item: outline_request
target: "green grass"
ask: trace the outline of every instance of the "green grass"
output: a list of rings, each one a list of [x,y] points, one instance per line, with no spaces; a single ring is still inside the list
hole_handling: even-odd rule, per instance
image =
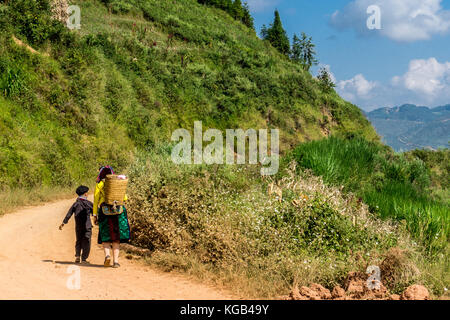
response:
[[[431,178],[433,195],[442,201],[446,202],[450,205],[450,149],[441,149],[436,151],[424,150],[413,150],[405,153],[405,155],[408,159],[412,159],[417,158],[423,161],[426,165],[431,171]]]
[[[423,284],[439,297],[449,285],[448,272],[448,255],[431,258],[424,253],[423,246],[414,243],[410,238],[405,226],[388,219],[381,220],[369,212],[367,205],[336,187],[325,185],[322,179],[295,167],[295,161],[283,167],[278,178],[262,180],[257,166],[174,165],[170,160],[170,146],[164,146],[145,153],[140,153],[129,171],[130,181],[128,210],[132,232],[133,244],[151,250],[152,254],[146,261],[166,271],[176,271],[190,274],[205,282],[227,287],[237,296],[253,298],[274,298],[287,293],[294,284],[305,285],[318,282],[331,289],[336,285],[343,286],[348,271],[365,271],[368,265],[382,266],[383,283],[387,285],[391,292],[400,293],[411,284]],[[275,194],[268,194],[268,185],[273,182],[282,190],[282,200]]]
[[[414,237],[424,245],[428,253],[432,254],[443,251],[448,244],[450,235],[450,209],[447,201],[431,198],[430,181],[430,171],[420,159],[415,158],[409,159],[403,154],[396,154],[376,143],[371,143],[362,138],[346,139],[333,137],[328,139],[301,144],[293,151],[292,156],[301,167],[313,170],[315,174],[322,176],[326,182],[335,185],[342,185],[345,191],[354,193],[369,205],[370,209],[381,217],[405,222],[408,229]]]
[[[73,1],[82,8],[82,28],[78,31],[70,31],[57,21],[51,20],[46,0],[18,0],[2,4],[0,12],[0,131],[0,181],[3,189],[16,189],[58,185],[62,187],[94,177],[98,165],[110,163],[120,171],[130,164],[135,149],[150,149],[158,143],[169,141],[173,130],[182,127],[192,130],[194,120],[202,120],[204,128],[279,128],[281,132],[281,147],[284,152],[300,142],[323,137],[325,128],[328,132],[356,132],[377,140],[375,132],[358,108],[343,100],[335,93],[323,93],[316,80],[257,37],[254,32],[221,10],[201,5],[194,0],[167,1],[151,0],[113,1],[111,13],[105,2],[92,0]],[[35,53],[13,42],[13,35],[39,52]]]
[[[258,177],[257,168],[213,167],[200,166],[177,167],[169,160],[167,148],[158,149],[159,145],[167,145],[174,130],[181,127],[192,130],[194,121],[201,120],[204,128],[280,129],[281,151],[286,152],[298,144],[332,135],[362,136],[370,141],[379,141],[375,131],[357,107],[341,99],[334,91],[324,93],[315,79],[256,36],[253,32],[221,10],[200,5],[194,0],[115,0],[110,12],[104,1],[82,0],[72,2],[81,6],[82,30],[70,31],[51,18],[46,0],[14,0],[0,6],[0,192],[8,208],[35,200],[43,200],[56,189],[65,190],[76,184],[93,180],[99,165],[109,163],[120,172],[129,167],[133,180],[130,213],[133,218],[133,236],[137,244],[151,248],[158,263],[211,275],[218,281],[240,284],[251,295],[271,297],[286,291],[294,282],[305,283],[318,281],[330,286],[341,282],[347,271],[363,269],[366,264],[378,262],[389,247],[410,245],[401,230],[392,230],[384,223],[370,217],[361,202],[301,172],[288,175],[287,182],[280,177],[284,200],[280,202],[267,194],[267,182]],[[439,251],[448,239],[448,207],[425,197],[429,177],[422,163],[392,154],[378,144],[359,139],[344,142],[334,139],[300,145],[294,153],[300,165],[313,170],[331,184],[344,185],[346,191],[353,191],[384,218],[405,219],[407,228],[431,252]],[[419,278],[439,294],[446,283],[440,263],[435,263],[432,276],[425,270],[433,264],[418,253],[426,263],[419,264],[422,276],[399,281],[399,288]],[[13,36],[35,49],[36,53],[13,42]],[[299,180],[309,192],[294,188]],[[302,200],[299,206],[293,205],[293,200]]]

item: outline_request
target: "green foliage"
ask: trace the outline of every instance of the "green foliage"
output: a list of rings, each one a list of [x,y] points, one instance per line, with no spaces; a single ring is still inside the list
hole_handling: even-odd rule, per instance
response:
[[[242,20],[244,16],[243,6],[241,0],[234,0],[232,7],[232,16],[237,20],[242,21]]]
[[[364,131],[368,138],[376,138],[375,133],[358,109],[334,95],[324,97],[316,81],[297,65],[284,59],[273,49],[269,47],[250,30],[225,13],[190,0],[175,1],[102,1],[86,0],[79,3],[82,11],[82,29],[70,32],[62,23],[52,20],[47,1],[18,0],[9,2],[0,9],[0,25],[3,31],[0,35],[0,93],[0,117],[1,178],[4,188],[30,188],[42,185],[66,185],[94,177],[97,166],[108,162],[119,169],[126,167],[134,148],[149,149],[162,141],[169,141],[173,130],[181,127],[192,128],[194,120],[201,120],[206,128],[278,128],[282,131],[281,149],[285,150],[300,141],[321,137],[321,110],[340,111],[341,116],[328,124],[329,131]],[[123,5],[132,6],[131,10],[116,9]],[[13,41],[12,36],[22,40],[23,44]]]
[[[250,13],[249,8],[247,3],[243,4],[241,0],[198,0],[198,3],[213,6],[221,9],[225,11],[231,15],[234,19],[240,21],[250,29],[254,30],[254,22],[253,18]]]
[[[309,71],[312,66],[318,64],[316,57],[315,59],[316,54],[315,49],[314,51],[315,46],[312,42],[312,38],[307,36],[303,31],[301,40],[295,33],[293,39],[292,48],[290,56],[292,60],[296,62],[301,64],[305,71]]]
[[[81,182],[88,182],[88,178],[92,179],[99,165],[109,161],[120,170],[125,168],[130,158],[130,152],[134,147],[121,127],[114,129],[113,140],[109,133],[114,126],[106,115],[95,107],[99,97],[92,91],[95,78],[91,63],[92,55],[91,49],[65,31],[58,39],[46,39],[53,42],[54,58],[50,58],[14,42],[8,33],[0,35],[0,72],[0,135],[0,175],[1,191],[20,189],[21,190],[51,186],[69,187]],[[66,46],[65,39],[70,39],[70,46]],[[20,37],[27,34],[15,34]],[[101,118],[101,122],[96,121]]]
[[[290,43],[285,30],[284,30],[278,10],[275,10],[274,16],[275,15],[273,23],[269,27],[263,26],[261,31],[261,35],[263,39],[268,41],[271,45],[284,55],[288,56],[290,52]]]
[[[205,126],[217,128],[275,126],[286,129],[282,149],[304,138],[320,136],[319,118],[321,105],[326,104],[328,109],[341,109],[344,104],[348,109],[343,113],[342,120],[355,111],[352,122],[357,123],[356,127],[369,129],[373,138],[374,133],[357,108],[341,101],[336,95],[321,102],[320,88],[313,79],[296,65],[280,59],[278,54],[266,46],[253,34],[225,15],[217,20],[217,10],[206,7],[193,5],[190,1],[173,3],[154,1],[136,4],[136,8],[141,7],[145,20],[133,19],[135,26],[123,17],[115,16],[111,19],[123,29],[114,32],[100,24],[94,16],[84,16],[84,32],[92,36],[90,42],[117,66],[117,70],[136,92],[136,103],[130,104],[128,108],[132,108],[142,116],[138,121],[135,116],[127,121],[128,128],[133,128],[133,138],[151,145],[159,139],[170,139],[170,132],[180,126],[187,128],[192,127],[193,119],[202,120]],[[339,128],[344,122],[336,120],[336,130],[348,130],[348,126]],[[312,117],[300,111],[301,106],[306,106]],[[285,120],[290,117],[297,120],[293,122]],[[152,125],[151,133],[144,129]]]
[[[202,264],[201,270],[211,270],[217,275],[231,271],[235,276],[231,285],[243,289],[246,283],[254,287],[252,294],[259,296],[275,296],[289,289],[295,280],[301,283],[318,282],[333,285],[341,282],[341,277],[349,269],[358,267],[354,256],[371,257],[397,244],[396,235],[385,230],[385,225],[378,224],[364,216],[363,210],[355,201],[340,195],[338,191],[324,186],[320,180],[307,174],[297,174],[289,168],[284,169],[278,184],[282,190],[283,199],[267,194],[267,183],[261,180],[256,166],[177,166],[170,161],[170,146],[165,145],[139,155],[130,169],[130,190],[129,214],[134,244],[151,250],[154,256],[164,255],[167,264],[167,260],[184,261],[186,263],[172,263],[171,268],[179,268],[191,272],[196,264]],[[352,217],[358,218],[358,224],[352,223]],[[263,285],[256,286],[261,280]]]
[[[53,40],[59,38],[63,28],[60,23],[51,19],[50,5],[48,0],[16,0],[8,3],[8,9],[2,12],[0,16],[0,20],[8,19],[13,29],[27,39],[30,44],[35,45],[41,45],[48,40]]]
[[[328,92],[332,91],[335,87],[336,86],[332,79],[331,78],[330,74],[326,68],[321,68],[319,71],[317,78],[319,81],[321,87],[324,92]]]
[[[27,74],[22,70],[16,67],[11,68],[5,60],[1,59],[0,62],[0,91],[7,97],[11,97],[19,95],[28,89],[27,86]]]
[[[395,154],[375,143],[371,143],[362,138],[344,139],[333,137],[329,139],[302,144],[295,149],[293,156],[301,167],[311,169],[318,175],[322,176],[326,182],[337,185],[343,185],[345,190],[353,192],[364,200],[372,211],[377,212],[382,218],[392,218],[405,221],[408,229],[425,247],[428,253],[433,254],[442,250],[447,246],[450,237],[448,205],[434,201],[428,196],[430,181],[429,170],[422,161],[417,159],[409,160],[402,154]]]
[[[450,149],[444,149],[436,151],[424,150],[417,149],[405,153],[405,156],[410,159],[419,159],[425,163],[427,167],[431,168],[431,176],[433,185],[438,189],[450,189]]]
[[[125,1],[119,0],[112,0],[108,2],[108,4],[111,9],[112,13],[126,13],[130,11],[133,7],[132,4],[129,3]]]
[[[310,250],[314,250],[318,252],[322,252],[330,250],[339,253],[348,253],[349,249],[354,249],[358,246],[368,245],[368,234],[362,230],[354,228],[350,220],[342,215],[334,209],[325,201],[318,196],[311,202],[305,222],[305,230],[303,238]]]

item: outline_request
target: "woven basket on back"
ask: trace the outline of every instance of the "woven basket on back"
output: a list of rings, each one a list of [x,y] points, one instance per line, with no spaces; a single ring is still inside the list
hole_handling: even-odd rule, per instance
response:
[[[105,193],[105,202],[110,205],[114,205],[115,204],[120,205],[124,204],[124,199],[126,192],[128,182],[128,178],[124,179],[119,179],[117,175],[111,175],[106,176],[104,189]]]

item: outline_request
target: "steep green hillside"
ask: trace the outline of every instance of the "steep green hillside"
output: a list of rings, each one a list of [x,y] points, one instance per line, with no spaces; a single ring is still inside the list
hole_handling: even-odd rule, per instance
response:
[[[72,1],[81,7],[81,30],[70,31],[59,22],[51,18],[50,7],[46,0],[0,1],[0,92],[0,150],[0,178],[2,188],[24,188],[42,185],[69,185],[93,176],[98,165],[108,161],[121,169],[127,165],[135,148],[151,148],[161,142],[169,141],[172,131],[178,127],[192,128],[194,120],[202,120],[204,128],[280,128],[282,151],[303,141],[320,138],[331,133],[358,133],[371,140],[377,139],[376,133],[357,107],[344,101],[335,93],[323,93],[315,79],[257,37],[254,32],[221,10],[199,4],[193,0],[163,1],[159,0],[99,1]]]
[[[252,297],[275,297],[288,292],[292,285],[319,282],[329,287],[343,284],[348,271],[365,271],[368,265],[380,265],[389,291],[398,293],[411,283],[423,283],[440,296],[448,286],[448,211],[432,208],[416,220],[411,210],[398,213],[393,218],[405,219],[407,224],[397,223],[388,212],[396,203],[389,191],[399,189],[409,192],[403,204],[426,191],[427,174],[421,162],[400,159],[380,145],[375,131],[357,107],[343,100],[332,90],[322,92],[320,84],[298,64],[293,62],[256,36],[254,32],[222,10],[200,4],[195,0],[133,0],[73,1],[81,7],[81,30],[70,31],[52,17],[47,0],[0,1],[0,212],[5,194],[30,196],[23,189],[46,190],[50,186],[61,189],[80,182],[92,182],[98,165],[108,163],[120,171],[126,168],[131,179],[129,209],[133,243],[153,251],[149,261],[170,270],[177,269],[230,286]],[[332,145],[336,138],[301,145],[291,153],[295,158],[283,157],[278,176],[261,178],[258,166],[176,165],[171,160],[171,133],[180,126],[191,130],[195,120],[203,120],[203,128],[280,128],[281,149],[287,153],[299,144],[331,135],[353,137]],[[384,204],[371,198],[373,187],[384,191]],[[378,204],[386,218],[383,222],[372,211]],[[310,168],[325,176],[324,181],[300,167]],[[402,252],[392,268],[392,252]]]

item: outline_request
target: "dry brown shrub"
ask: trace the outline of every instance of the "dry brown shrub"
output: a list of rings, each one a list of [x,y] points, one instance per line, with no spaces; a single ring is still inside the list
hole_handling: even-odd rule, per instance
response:
[[[383,259],[380,265],[381,275],[382,279],[382,283],[386,285],[390,289],[397,291],[399,291],[405,288],[416,279],[417,279],[420,274],[419,270],[414,264],[408,255],[408,251],[395,247],[389,250],[383,255]]]
[[[69,5],[67,0],[52,0],[51,5],[52,18],[59,21],[63,23],[65,23],[69,16],[67,13],[67,8],[68,10]]]

